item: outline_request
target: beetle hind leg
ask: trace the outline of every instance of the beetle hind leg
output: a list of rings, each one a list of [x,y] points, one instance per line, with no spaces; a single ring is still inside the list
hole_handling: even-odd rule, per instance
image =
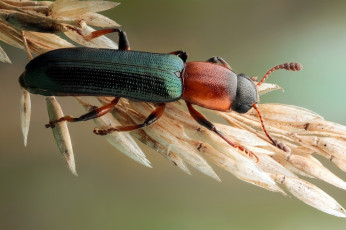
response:
[[[112,132],[116,132],[131,131],[145,127],[150,125],[157,121],[162,115],[165,109],[165,103],[159,103],[159,104],[156,108],[147,118],[142,124],[133,125],[129,126],[122,126],[114,127],[106,129],[99,129],[95,128],[93,132],[98,135],[106,135]]]
[[[120,29],[116,28],[110,28],[106,29],[103,29],[91,32],[90,34],[83,36],[86,41],[89,41],[93,39],[110,33],[117,32],[119,37],[119,50],[130,50],[130,47],[128,39],[126,33]]]
[[[51,121],[47,124],[44,126],[47,128],[53,128],[55,127],[57,123],[59,123],[63,121],[72,122],[86,121],[92,119],[102,116],[114,109],[120,98],[115,98],[109,103],[93,110],[79,117],[65,116],[57,120]]]
[[[191,103],[186,102],[189,112],[194,119],[201,125],[212,131],[222,138],[224,140],[230,145],[233,147],[238,149],[244,152],[250,157],[255,157],[257,163],[259,160],[259,158],[252,152],[245,147],[241,145],[235,143],[217,129],[214,124],[213,124],[202,114],[193,107]]]

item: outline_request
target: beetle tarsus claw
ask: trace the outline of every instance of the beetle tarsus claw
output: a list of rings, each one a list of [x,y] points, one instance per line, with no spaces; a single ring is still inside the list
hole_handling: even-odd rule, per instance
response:
[[[47,128],[55,128],[55,123],[54,122],[50,122],[44,126]]]
[[[97,135],[103,136],[108,134],[109,133],[108,130],[98,129],[96,128],[92,131]]]
[[[276,141],[278,140],[273,140],[272,142],[274,146],[288,153],[292,152],[291,151],[291,150],[288,146],[281,142]]]
[[[288,153],[292,152],[291,151],[291,150],[288,146],[283,143],[279,142],[281,143],[276,144],[275,146],[284,151]]]
[[[259,160],[258,156],[251,151],[242,146],[238,145],[234,147],[238,149],[239,149],[239,150],[244,152],[251,158],[255,157],[256,159],[256,163],[260,162],[259,161]]]

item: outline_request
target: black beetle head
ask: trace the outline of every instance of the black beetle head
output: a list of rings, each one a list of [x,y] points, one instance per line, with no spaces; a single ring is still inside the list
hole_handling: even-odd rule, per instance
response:
[[[258,102],[258,95],[256,87],[252,80],[247,76],[244,74],[238,74],[237,77],[237,87],[236,96],[232,104],[232,110],[237,112],[240,113],[245,113],[249,111],[252,107],[254,103]]]

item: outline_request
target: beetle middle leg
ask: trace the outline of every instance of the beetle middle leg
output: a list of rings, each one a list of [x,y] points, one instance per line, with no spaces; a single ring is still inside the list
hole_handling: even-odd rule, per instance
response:
[[[180,50],[172,52],[170,54],[176,55],[182,59],[184,63],[187,61],[188,56],[187,52]]]
[[[128,126],[124,126],[114,127],[106,129],[94,129],[94,131],[93,132],[98,135],[105,135],[112,132],[116,131],[117,132],[127,131],[131,131],[145,127],[150,125],[157,121],[162,115],[165,109],[165,103],[159,103],[159,104],[156,108],[147,118],[144,122],[145,123],[134,125]]]
[[[244,147],[244,146],[236,144],[225,135],[218,130],[215,126],[215,125],[210,122],[206,117],[194,108],[191,103],[187,102],[186,102],[189,112],[194,119],[201,125],[212,131],[222,138],[224,140],[230,145],[233,147],[245,152],[249,157],[255,157],[257,162],[259,161],[258,157],[252,152]]]
[[[232,69],[228,63],[222,58],[220,57],[216,57],[214,56],[207,60],[207,62],[215,63],[215,65],[218,61],[219,63],[220,61],[221,65],[230,70],[232,70]]]
[[[119,50],[130,50],[130,47],[128,39],[126,33],[120,29],[116,28],[110,28],[106,29],[103,29],[92,32],[90,34],[83,36],[85,40],[89,41],[93,39],[110,33],[117,32],[119,37]]]
[[[62,121],[73,122],[85,121],[99,117],[104,115],[114,109],[120,98],[115,98],[108,104],[104,105],[81,116],[76,118],[71,116],[66,116],[62,117],[59,119],[54,121],[50,121],[48,125],[47,123],[45,126],[47,128],[52,127],[50,128],[54,128],[56,124],[62,122]]]

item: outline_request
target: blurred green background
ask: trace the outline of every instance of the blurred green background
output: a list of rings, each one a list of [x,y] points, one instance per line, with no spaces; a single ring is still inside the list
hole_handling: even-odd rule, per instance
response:
[[[315,229],[346,229],[346,220],[327,215],[312,208],[293,198],[286,198],[240,181],[224,171],[214,167],[221,179],[221,184],[192,169],[192,177],[183,173],[157,154],[143,147],[154,168],[149,169],[136,163],[119,153],[102,138],[94,135],[91,131],[94,126],[92,122],[70,125],[79,176],[75,177],[69,172],[56,146],[50,131],[44,128],[44,124],[48,121],[44,97],[32,96],[33,110],[28,145],[24,149],[19,122],[19,103],[20,91],[17,79],[24,69],[27,60],[24,52],[0,43],[10,56],[13,64],[0,64],[0,104],[1,108],[0,149],[0,229],[154,229]],[[119,7],[104,13],[117,21],[128,34],[132,49],[157,52],[168,52],[180,49],[188,51],[190,61],[205,60],[212,56],[220,56],[227,60],[235,71],[261,77],[272,66],[285,62],[296,61],[303,63],[304,70],[296,73],[281,71],[276,73],[267,81],[277,83],[285,88],[285,93],[275,92],[262,97],[261,102],[292,104],[313,110],[329,120],[346,125],[345,89],[346,85],[346,1],[264,1],[216,0],[212,1],[182,0],[166,1],[160,0],[124,0]],[[316,184],[325,190],[346,207],[346,192],[323,183]],[[71,98],[60,99],[66,114],[81,114],[84,110]],[[322,161],[335,173],[345,179],[345,175],[328,162]]]

